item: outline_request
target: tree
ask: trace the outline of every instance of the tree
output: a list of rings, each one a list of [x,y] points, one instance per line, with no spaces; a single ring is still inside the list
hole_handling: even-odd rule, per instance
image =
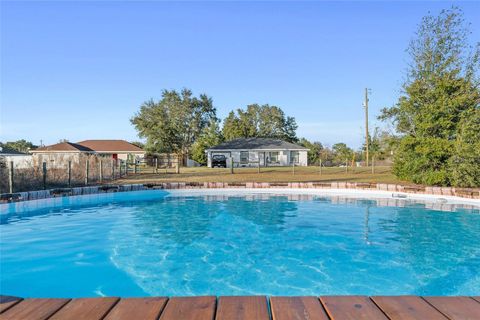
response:
[[[223,137],[220,131],[219,120],[212,120],[209,126],[205,128],[199,138],[195,142],[192,147],[192,159],[196,161],[201,164],[207,164],[207,157],[205,153],[205,150],[211,147],[219,144],[223,141]]]
[[[15,150],[15,151],[27,153],[29,150],[37,148],[38,147],[31,142],[24,139],[23,139],[15,141],[11,141],[3,143],[0,142],[0,147],[7,149]]]
[[[298,140],[296,136],[296,131],[298,127],[294,118],[286,116],[282,109],[276,106],[252,104],[247,106],[247,110],[238,109],[236,113],[232,110],[224,121],[222,132],[227,141],[237,138],[247,138],[256,137],[282,139],[291,142],[295,142]]]
[[[142,149],[146,148],[145,147],[145,143],[144,143],[140,141],[131,141],[130,143]]]
[[[454,156],[450,159],[452,171],[452,184],[458,186],[463,187],[480,186],[480,109],[477,108],[476,110],[472,110],[464,115],[459,125],[458,135],[454,145]]]
[[[236,116],[234,111],[231,111],[228,116],[224,119],[224,122],[222,131],[223,137],[224,137],[226,141],[232,140],[240,137],[244,137],[240,127],[240,122],[238,118]]]
[[[370,155],[375,157],[378,160],[382,160],[390,157],[394,150],[395,146],[398,142],[398,139],[393,135],[388,132],[377,127],[374,128],[373,134],[369,138],[369,149]],[[365,142],[361,149],[364,153],[366,149]]]
[[[323,145],[319,142],[311,142],[304,138],[302,138],[298,141],[299,145],[303,146],[309,149],[307,156],[308,158],[308,164],[310,165],[314,165],[319,163],[319,158],[321,153],[323,149]]]
[[[141,138],[146,138],[145,149],[150,152],[174,152],[184,157],[188,157],[192,145],[212,120],[216,119],[216,110],[213,106],[212,99],[205,94],[201,94],[198,98],[192,96],[192,92],[184,88],[181,92],[164,90],[160,101],[156,102],[152,100],[145,102],[140,108],[140,110],[131,120]]]
[[[474,128],[471,118],[480,109],[480,96],[478,74],[479,45],[473,50],[469,44],[468,38],[469,30],[459,9],[453,8],[449,10],[443,10],[437,18],[431,15],[424,17],[415,38],[410,44],[408,51],[412,57],[402,95],[395,106],[383,109],[380,119],[392,121],[400,135],[398,148],[395,153],[393,171],[398,177],[418,183],[441,185],[460,185],[459,177],[464,176],[469,186],[479,186],[475,182],[480,170],[478,165],[468,165],[472,159],[464,153],[473,147],[475,131],[467,128]],[[459,162],[464,165],[455,167]]]
[[[350,148],[344,143],[337,143],[332,146],[332,150],[334,154],[334,159],[337,163],[342,164],[344,164],[347,159],[347,162],[351,160],[354,154],[353,150]]]

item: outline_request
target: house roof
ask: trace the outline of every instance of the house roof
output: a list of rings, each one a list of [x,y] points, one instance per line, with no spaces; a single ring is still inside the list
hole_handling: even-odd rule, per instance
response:
[[[0,155],[27,155],[29,154],[12,149],[4,147],[0,147]]]
[[[55,144],[52,145],[41,147],[30,151],[33,153],[38,152],[93,152],[93,150],[80,144],[68,142],[62,142]]]
[[[265,138],[241,138],[225,142],[213,147],[212,147],[207,150],[219,150],[246,149],[250,150],[254,149],[263,150],[310,150],[302,146],[281,140],[277,139]]]
[[[78,144],[97,152],[144,152],[144,150],[135,145],[132,144],[124,140],[86,140],[84,141],[78,142]]]
[[[115,153],[130,152],[137,153],[144,152],[142,149],[126,141],[122,140],[87,140],[76,143],[64,142],[31,150],[31,152],[35,153],[48,152],[88,152],[93,153],[95,152],[100,153],[104,152],[105,153]]]

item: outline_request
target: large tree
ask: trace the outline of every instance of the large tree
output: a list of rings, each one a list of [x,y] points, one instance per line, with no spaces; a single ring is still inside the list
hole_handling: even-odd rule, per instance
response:
[[[156,102],[152,100],[146,102],[140,107],[140,111],[130,120],[138,132],[139,136],[146,139],[145,147],[148,152],[161,152],[176,153],[183,156],[188,156],[192,145],[204,130],[212,121],[216,119],[216,110],[213,105],[211,98],[202,93],[199,97],[194,97],[189,89],[183,89],[181,92],[164,90],[160,101]]]
[[[480,167],[466,150],[474,149],[473,145],[477,124],[472,122],[480,107],[480,96],[478,76],[479,44],[474,49],[468,40],[469,31],[461,11],[456,8],[441,11],[439,16],[428,15],[424,17],[415,37],[408,49],[411,59],[406,81],[403,87],[403,93],[396,105],[382,111],[381,119],[393,121],[400,138],[394,161],[394,173],[401,178],[418,183],[441,185],[459,185],[478,186]]]
[[[220,130],[219,121],[217,120],[213,120],[208,127],[204,128],[203,132],[195,142],[192,147],[192,159],[196,161],[201,164],[207,164],[207,158],[205,150],[211,147],[219,144],[223,142],[223,138],[222,134]]]
[[[295,142],[298,140],[296,136],[296,131],[298,127],[294,118],[285,115],[282,109],[276,106],[252,104],[247,106],[246,110],[238,109],[236,113],[232,110],[224,121],[222,132],[225,139],[230,140],[237,138],[248,138],[252,137],[273,138],[282,139],[291,142]]]

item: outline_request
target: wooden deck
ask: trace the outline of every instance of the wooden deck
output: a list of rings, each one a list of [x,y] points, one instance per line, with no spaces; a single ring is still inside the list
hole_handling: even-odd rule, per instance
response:
[[[311,297],[274,297],[268,298],[263,296],[223,297],[206,296],[200,297],[179,297],[167,298],[163,297],[141,298],[98,298],[52,299],[39,298],[25,299],[7,296],[0,296],[0,319],[33,319],[37,320],[50,319],[59,319],[92,320],[96,319],[121,320],[139,319],[182,320],[330,320],[358,320],[365,319],[369,320],[404,319],[480,320],[480,297],[429,297],[407,296],[333,296]]]

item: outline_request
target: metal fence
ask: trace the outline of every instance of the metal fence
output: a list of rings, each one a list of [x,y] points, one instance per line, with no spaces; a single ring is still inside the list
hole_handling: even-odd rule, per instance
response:
[[[83,186],[106,183],[122,178],[130,174],[157,173],[180,173],[179,164],[176,158],[167,158],[157,157],[140,161],[132,160],[129,161],[94,155],[77,155],[73,157],[39,158],[30,157],[22,161],[12,158],[0,158],[0,193],[10,193],[35,190]]]

